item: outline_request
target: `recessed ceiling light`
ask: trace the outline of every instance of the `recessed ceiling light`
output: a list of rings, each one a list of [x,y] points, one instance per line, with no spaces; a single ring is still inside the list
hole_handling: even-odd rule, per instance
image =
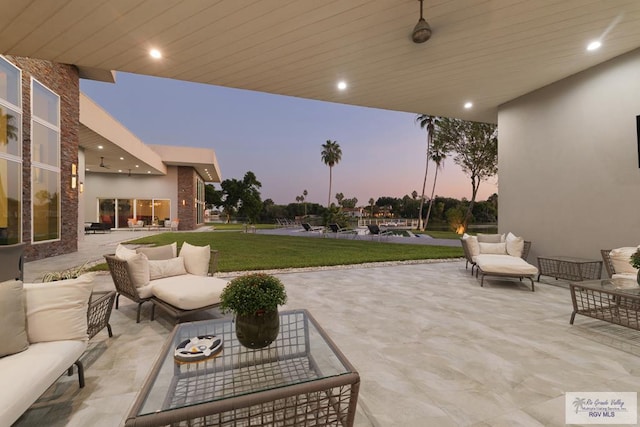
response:
[[[139,168],[139,165],[136,164],[135,167],[138,168]]]
[[[347,89],[347,83],[344,81],[339,81],[337,84],[337,88],[342,91]]]
[[[160,59],[162,56],[161,52],[157,49],[151,49],[149,52],[150,56],[156,59]]]
[[[148,171],[146,172],[149,174],[152,172]]]
[[[471,102],[467,102],[464,104],[464,108],[467,109],[469,109],[473,107],[473,103]]]
[[[98,149],[103,149],[103,147],[104,146],[100,145],[99,144]]]
[[[122,172],[122,170],[118,170],[118,172]]]
[[[601,42],[597,40],[595,41],[593,41],[588,44],[587,49],[589,51],[593,51],[599,49],[601,46]]]

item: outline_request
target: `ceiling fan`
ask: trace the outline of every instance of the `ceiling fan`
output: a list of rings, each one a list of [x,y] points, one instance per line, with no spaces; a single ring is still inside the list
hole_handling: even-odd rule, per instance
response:
[[[412,33],[412,39],[414,43],[423,43],[427,41],[432,36],[432,31],[429,25],[426,21],[423,16],[423,0],[419,0],[420,2],[420,17],[418,22],[415,26]]]
[[[107,169],[111,168],[110,167],[109,165],[105,165],[104,162],[104,157],[100,157],[101,161],[100,162],[99,167]]]

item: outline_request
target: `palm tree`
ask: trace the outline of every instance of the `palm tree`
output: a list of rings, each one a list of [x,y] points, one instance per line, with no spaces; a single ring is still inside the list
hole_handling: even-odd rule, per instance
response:
[[[435,131],[438,117],[424,114],[421,114],[416,117],[416,122],[418,122],[421,128],[426,129],[427,133],[426,165],[425,169],[425,173],[422,190],[421,197],[419,213],[419,219],[418,228],[421,229],[422,227],[422,215],[424,204],[424,197],[428,172],[428,168],[430,160],[430,152],[431,144],[433,140],[433,135]]]
[[[303,191],[304,213],[305,218],[307,215],[307,210],[306,197],[308,194],[308,192],[305,188]]]
[[[370,208],[370,216],[372,219],[373,215],[373,211],[374,205],[375,202],[373,198],[370,198],[368,202],[369,202]]]
[[[322,145],[323,150],[321,151],[322,160],[325,164],[329,166],[330,173],[329,180],[329,191],[328,202],[327,206],[330,207],[331,203],[332,183],[332,170],[333,166],[340,162],[342,154],[339,144],[335,141],[327,140],[325,144]]]
[[[8,144],[9,140],[18,138],[18,128],[12,124],[14,117],[9,114],[3,114],[0,106],[0,141],[4,144]]]
[[[435,191],[438,173],[439,169],[443,168],[444,162],[447,156],[447,153],[443,151],[441,146],[439,144],[435,144],[432,151],[429,159],[435,163],[436,167],[430,200],[424,225],[424,229],[426,230],[428,223],[434,199],[434,195]]]

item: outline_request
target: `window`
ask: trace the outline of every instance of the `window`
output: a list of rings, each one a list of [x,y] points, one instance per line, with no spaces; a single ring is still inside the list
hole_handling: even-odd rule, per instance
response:
[[[197,186],[196,209],[196,224],[200,224],[204,223],[205,197],[205,185],[203,180],[197,177]]]
[[[0,245],[14,244],[21,242],[22,204],[22,119],[21,71],[0,55]]]
[[[31,148],[32,158],[32,210],[33,242],[40,242],[60,239],[61,205],[60,194],[60,126],[59,122],[60,106],[60,100],[58,96],[36,80],[32,78],[31,82],[32,96],[32,117],[31,121],[32,137],[32,144]]]

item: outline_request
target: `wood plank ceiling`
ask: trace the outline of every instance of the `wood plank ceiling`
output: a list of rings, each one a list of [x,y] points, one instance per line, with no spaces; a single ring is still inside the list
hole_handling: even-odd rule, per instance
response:
[[[82,70],[115,70],[348,104],[493,122],[497,120],[498,105],[617,56],[640,47],[640,0],[425,0],[425,17],[434,31],[431,39],[423,44],[414,44],[409,37],[420,13],[418,0],[334,0],[312,1],[288,0],[150,0],[142,1],[120,0],[0,0],[0,53],[39,58],[76,65]],[[604,46],[596,52],[586,52],[586,44],[600,38]],[[153,46],[163,53],[162,60],[153,60],[147,53]],[[341,93],[335,86],[340,78],[348,82],[349,88]],[[475,106],[465,111],[463,103],[470,100]]]

